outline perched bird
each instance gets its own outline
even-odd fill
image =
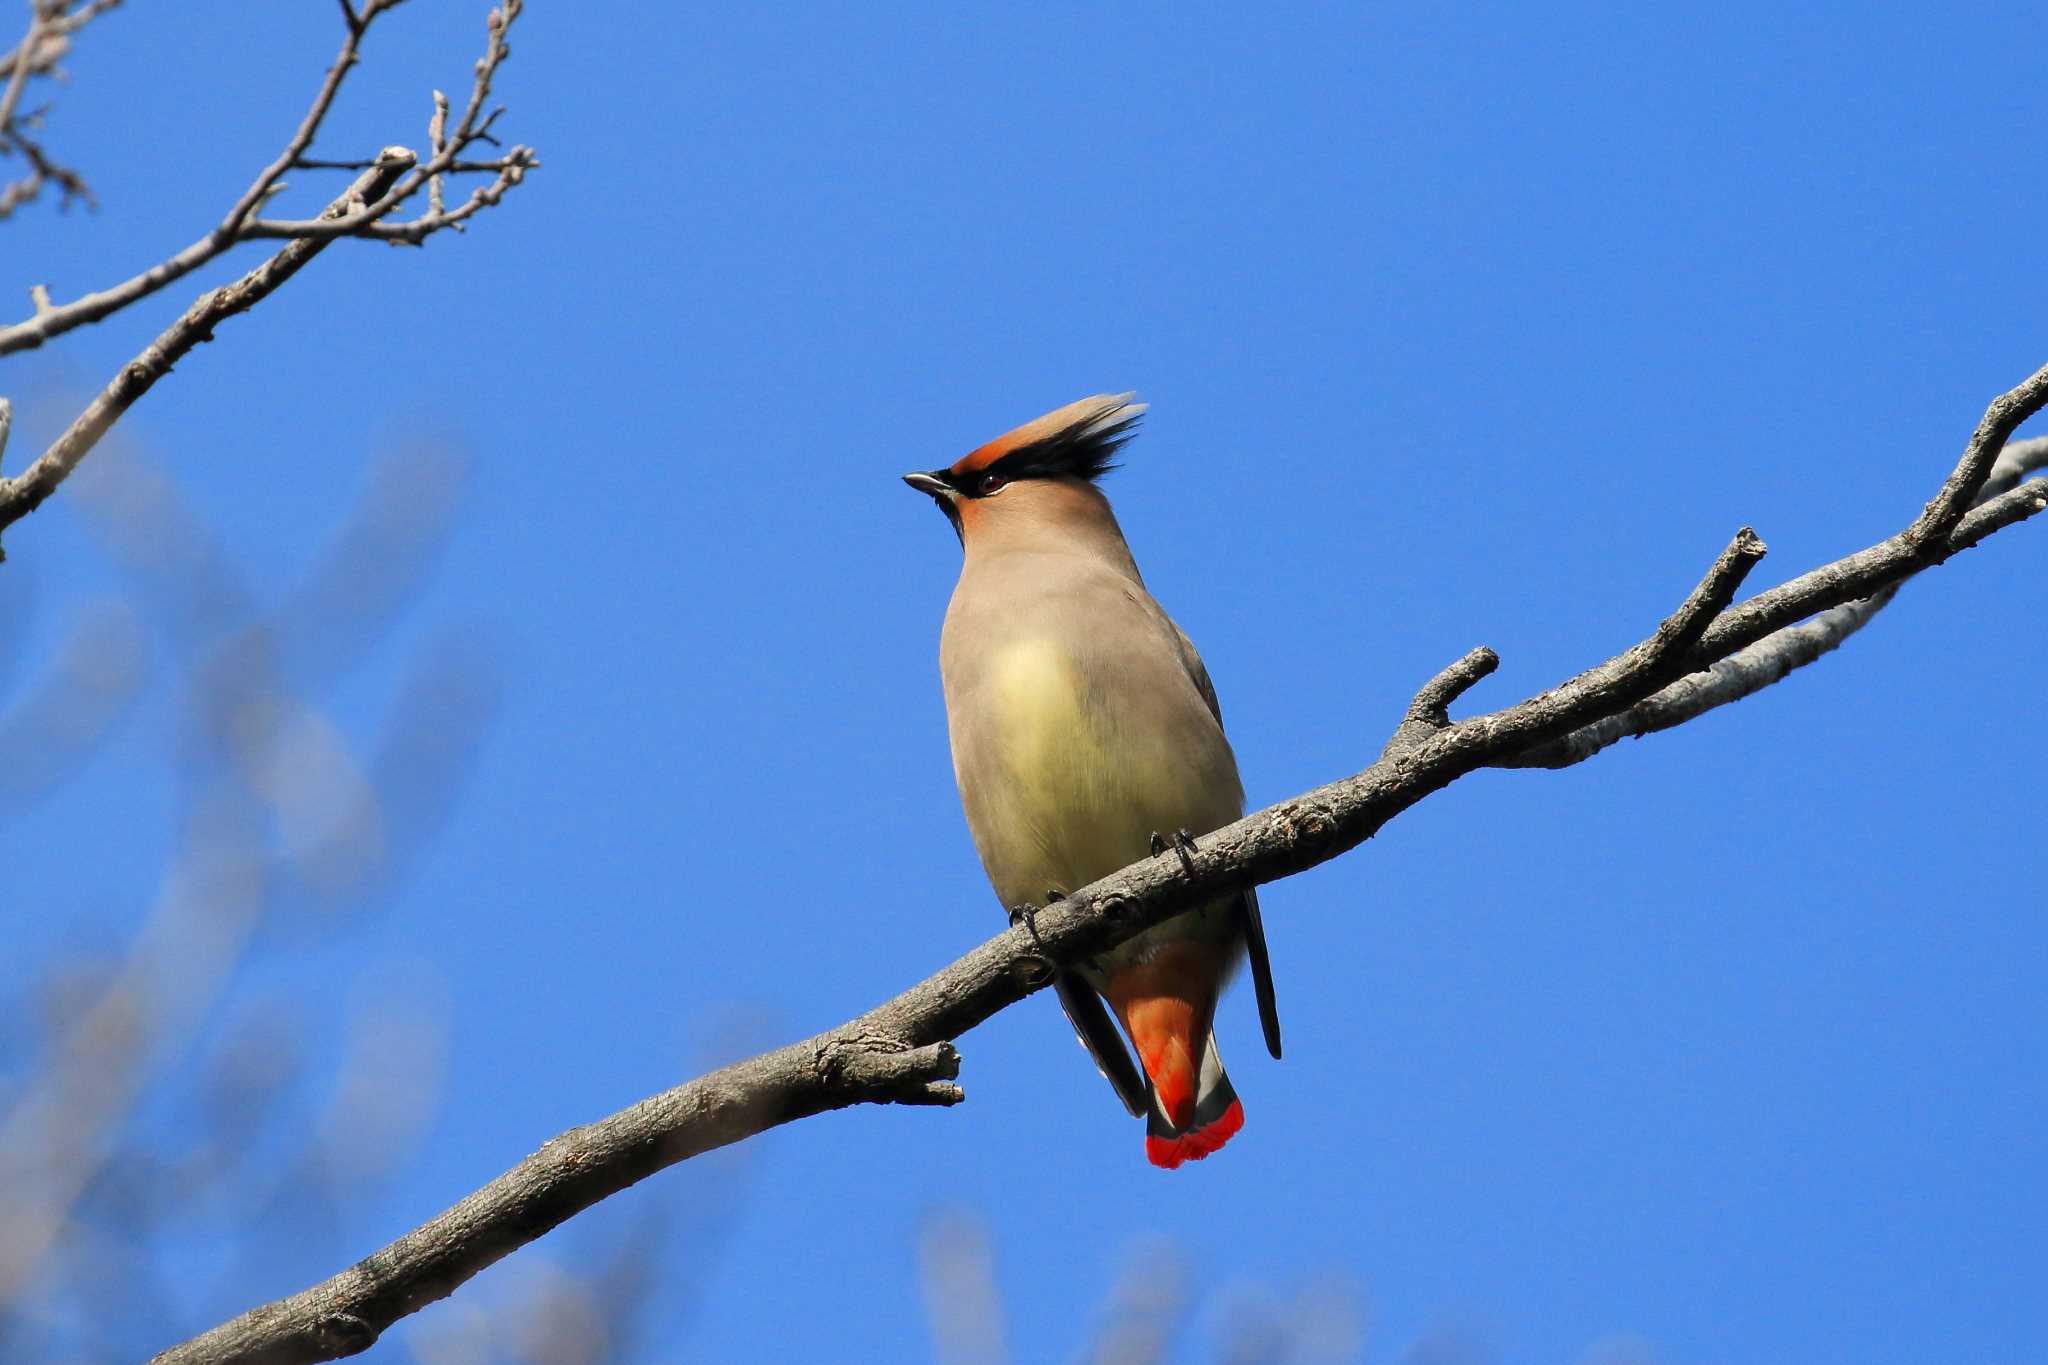
[[[940,506],[962,542],[965,562],[942,628],[941,665],[955,771],[967,821],[989,879],[1005,907],[1022,914],[1164,848],[1163,840],[1215,829],[1242,815],[1243,791],[1211,682],[1192,644],[1147,592],[1109,503],[1096,485],[1146,409],[1128,393],[1085,398],[1011,431],[944,468],[903,477]],[[1266,1044],[1276,1060],[1281,1052],[1269,961],[1255,895],[1248,890],[1188,911],[1057,977],[1056,990],[1077,1034],[1132,1114],[1148,1116],[1147,1156],[1163,1168],[1208,1156],[1240,1129],[1244,1117],[1211,1035],[1217,996],[1242,956],[1249,959]],[[1135,1068],[1104,1007],[1105,998],[1128,1033],[1144,1069]]]

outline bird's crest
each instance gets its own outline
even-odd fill
[[[1128,393],[1094,396],[1071,403],[990,441],[957,461],[948,472],[957,478],[994,472],[1011,479],[1066,475],[1094,481],[1114,467],[1114,453],[1133,436],[1147,405],[1132,401],[1136,394]]]

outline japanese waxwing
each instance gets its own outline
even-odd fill
[[[934,498],[962,541],[965,562],[945,619],[940,654],[955,773],[970,830],[993,888],[1006,909],[1024,912],[1159,851],[1162,841],[1218,828],[1242,816],[1243,792],[1211,682],[1193,645],[1148,593],[1099,481],[1146,409],[1129,394],[1093,396],[1063,407],[972,451],[947,468],[904,475],[905,483]],[[1132,1114],[1148,1117],[1147,1156],[1167,1169],[1218,1150],[1243,1124],[1242,1107],[1223,1069],[1211,1030],[1218,994],[1240,959],[1248,956],[1266,1045],[1276,1059],[1282,1054],[1270,970],[1256,896],[1248,889],[1184,913],[1056,977],[1057,994],[1081,1041]],[[1104,1006],[1105,999],[1127,1032],[1144,1069],[1135,1068]]]

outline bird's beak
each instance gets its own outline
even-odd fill
[[[924,472],[912,472],[902,476],[903,481],[912,488],[936,498],[943,498],[949,496],[952,490],[945,482],[932,473]]]

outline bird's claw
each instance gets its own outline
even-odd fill
[[[1024,985],[1034,988],[1041,987],[1055,980],[1059,974],[1059,966],[1045,950],[1034,921],[1038,908],[1027,903],[1011,908],[1008,913],[1012,927],[1023,924],[1031,938],[1036,950],[1024,954],[1013,966],[1017,971],[1018,978]],[[1057,893],[1048,893],[1048,901],[1062,899]]]
[[[1156,830],[1150,836],[1150,851],[1152,856],[1160,856],[1171,848],[1179,854],[1184,872],[1191,875],[1193,870],[1190,853],[1198,850],[1198,844],[1188,829],[1183,827],[1176,830],[1171,843]]]

